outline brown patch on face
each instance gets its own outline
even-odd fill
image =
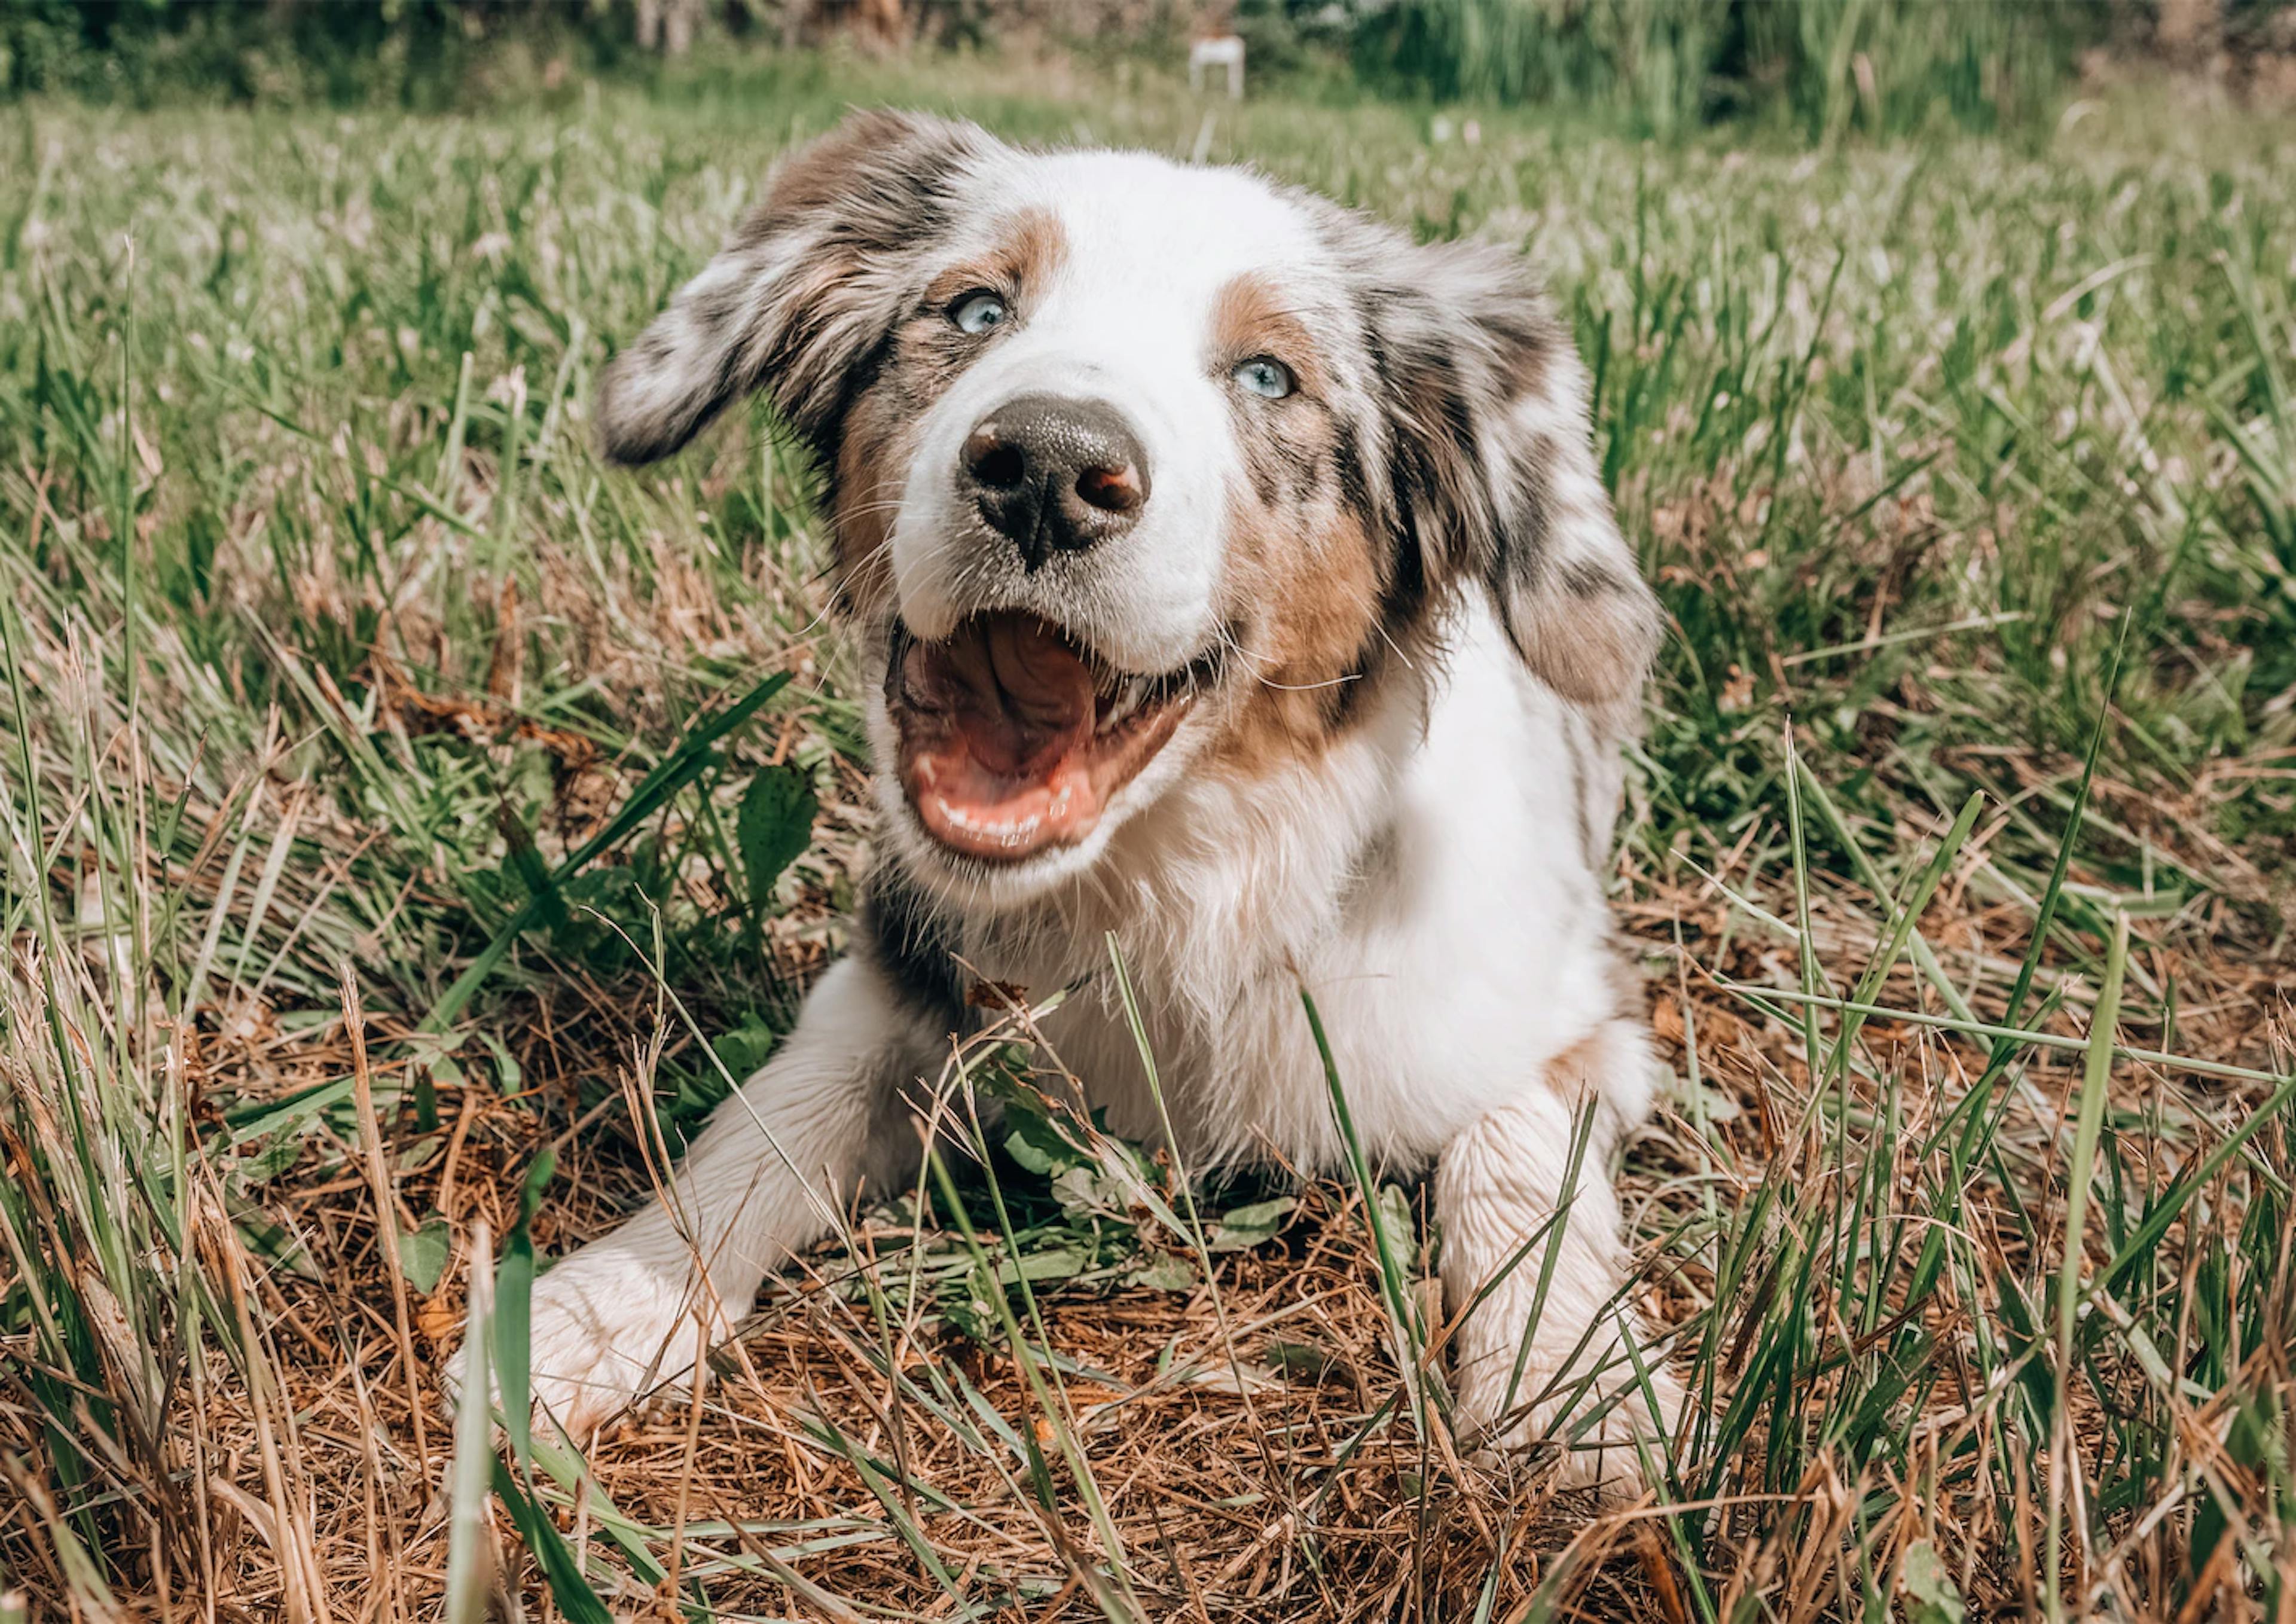
[[[889,547],[892,523],[914,454],[916,418],[906,409],[906,392],[882,381],[855,402],[838,453],[833,522],[838,599],[842,609],[874,612],[890,601],[892,585]]]
[[[1228,281],[1215,299],[1211,331],[1212,359],[1220,369],[1258,356],[1271,356],[1291,367],[1299,379],[1301,393],[1320,394],[1326,386],[1318,349],[1301,317],[1295,299],[1286,296],[1280,283],[1264,275],[1248,273]]]
[[[994,245],[981,257],[940,273],[928,284],[924,299],[929,310],[945,308],[966,292],[983,288],[1001,294],[1016,306],[1015,314],[1026,316],[1021,301],[1040,295],[1068,261],[1066,235],[1057,217],[1046,209],[1033,208],[1017,211],[997,227]]]
[[[1048,210],[1031,209],[1017,212],[1001,226],[988,252],[936,275],[926,287],[919,308],[895,329],[878,374],[857,398],[847,417],[834,466],[833,499],[835,545],[840,603],[849,609],[876,611],[890,602],[892,588],[888,545],[924,417],[996,334],[964,334],[951,323],[949,306],[976,290],[988,290],[1006,299],[1015,323],[1025,321],[1027,301],[1047,285],[1067,260],[1067,241],[1057,218]]]
[[[1273,512],[1241,491],[1229,503],[1230,569],[1236,601],[1250,607],[1236,626],[1228,712],[1210,759],[1214,767],[1249,777],[1322,753],[1343,735],[1384,664],[1379,646],[1382,591],[1371,538],[1357,521],[1327,496],[1305,511]]]
[[[1207,370],[1223,379],[1241,362],[1266,356],[1282,364],[1294,376],[1294,393],[1274,400],[1235,392],[1234,419],[1252,488],[1261,505],[1276,513],[1309,503],[1332,474],[1331,459],[1338,438],[1324,400],[1329,385],[1319,353],[1298,312],[1272,280],[1250,273],[1229,281],[1215,300]]]
[[[1244,359],[1269,356],[1291,369],[1296,384],[1292,395],[1270,400],[1237,389],[1231,407],[1245,477],[1228,496],[1228,583],[1238,653],[1232,665],[1227,713],[1210,759],[1215,769],[1250,777],[1327,751],[1370,707],[1366,702],[1402,649],[1419,640],[1414,626],[1387,624],[1399,613],[1416,619],[1416,597],[1397,594],[1395,558],[1365,492],[1361,438],[1334,398],[1332,369],[1293,297],[1272,279],[1248,274],[1227,283],[1216,301],[1209,359],[1218,376]]]

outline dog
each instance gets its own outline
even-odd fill
[[[754,214],[601,377],[595,420],[607,458],[638,465],[676,452],[730,404],[758,392],[821,471],[837,611],[862,652],[880,832],[849,952],[822,976],[775,1058],[718,1111],[659,1201],[541,1276],[531,1306],[535,1393],[578,1438],[728,1333],[775,1269],[831,1233],[840,1203],[914,1178],[922,1158],[916,1089],[939,1073],[978,984],[1073,992],[1041,1027],[1113,1130],[1176,1144],[1191,1170],[1253,1162],[1337,1170],[1349,1156],[1300,992],[1316,1000],[1363,1152],[1383,1169],[1433,1168],[1455,1421],[1495,1451],[1564,1437],[1566,1481],[1628,1485],[1674,1423],[1681,1392],[1625,1296],[1627,1248],[1609,1159],[1651,1103],[1654,1062],[1601,881],[1661,615],[1615,521],[1590,446],[1587,377],[1568,335],[1519,256],[1483,245],[1417,245],[1390,226],[1252,173],[1112,151],[1022,152],[964,122],[869,111],[783,160]],[[1112,982],[1111,942],[1137,988],[1158,1092]]]

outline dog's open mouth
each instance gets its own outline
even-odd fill
[[[923,643],[896,624],[887,681],[887,701],[899,733],[898,775],[925,831],[951,850],[977,858],[1013,862],[1086,837],[1113,798],[1168,741],[1199,688],[1211,676],[1209,660],[1161,677],[1117,671],[1062,629],[1026,612],[1001,611],[973,616],[944,642]]]

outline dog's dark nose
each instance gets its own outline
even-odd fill
[[[1017,397],[993,410],[967,436],[961,451],[958,480],[988,525],[1016,545],[1026,570],[1033,573],[1056,551],[1081,550],[1119,536],[1132,527],[1149,496],[1146,456],[1136,434],[1118,412],[1100,402],[1043,394]]]

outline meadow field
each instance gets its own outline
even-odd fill
[[[0,107],[0,898],[8,959],[0,997],[0,1620],[929,1619],[1452,1621],[2296,1618],[2296,127],[2155,88],[2083,100],[2030,128],[1873,144],[1635,141],[1538,116],[1273,100],[1209,106],[1143,70],[881,67],[809,56],[638,90],[573,85],[477,114]],[[1250,162],[1412,226],[1520,244],[1546,272],[1595,375],[1603,472],[1671,619],[1613,876],[1674,1084],[1620,1172],[1646,1300],[1697,1400],[1644,1502],[1598,1517],[1551,1488],[1551,1457],[1479,1462],[1450,1434],[1424,1190],[1413,1169],[1336,1184],[1185,1186],[1168,1161],[1046,1106],[1009,1022],[951,1058],[986,1127],[948,1185],[882,1197],[767,1299],[707,1376],[580,1444],[495,1436],[443,1398],[467,1308],[515,1394],[533,1272],[642,1199],[685,1132],[767,1052],[840,933],[869,834],[852,679],[826,611],[807,471],[749,414],[655,471],[607,470],[587,435],[595,372],[716,245],[779,150],[879,101],[970,112],[1006,135]]]

